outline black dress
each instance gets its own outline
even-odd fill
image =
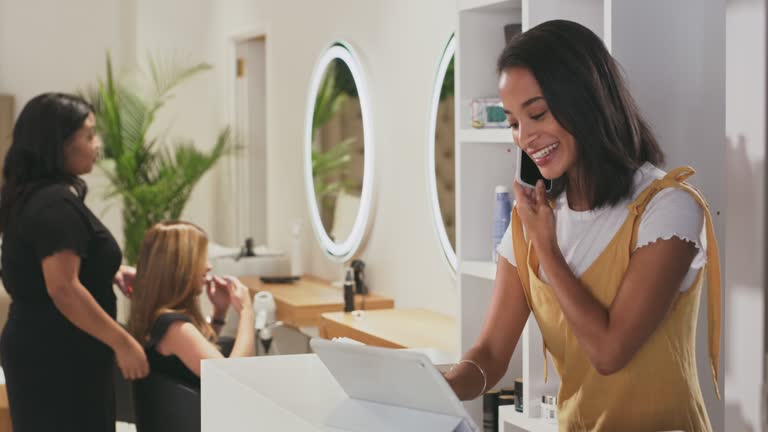
[[[9,222],[3,235],[2,254],[2,280],[12,300],[7,323],[0,338],[0,360],[5,373],[13,432],[68,431],[115,431],[115,413],[113,379],[114,353],[109,347],[78,328],[58,311],[47,292],[42,271],[42,259],[62,250],[73,250],[81,259],[79,280],[111,318],[116,316],[116,300],[111,283],[122,259],[119,247],[110,232],[66,185],[57,184],[44,187],[33,194]]]
[[[159,316],[155,321],[150,331],[150,339],[145,348],[150,369],[154,373],[160,373],[180,381],[194,388],[200,388],[200,380],[177,356],[173,355],[166,356],[159,353],[156,347],[163,337],[172,323],[177,321],[188,322],[192,322],[186,315],[178,313],[167,313]]]

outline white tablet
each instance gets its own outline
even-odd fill
[[[450,387],[442,375],[425,354],[417,352],[349,344],[314,338],[309,342],[312,348],[350,398],[464,418],[473,430],[478,429],[461,402]]]

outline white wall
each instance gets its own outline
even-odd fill
[[[148,42],[161,45],[176,41],[175,46],[204,46],[201,34],[207,34],[208,59],[216,66],[216,82],[210,84],[208,102],[217,104],[220,122],[228,121],[229,103],[231,35],[259,29],[267,30],[267,114],[268,170],[267,202],[268,240],[271,246],[289,250],[291,224],[298,219],[304,221],[305,244],[310,248],[308,271],[328,277],[337,276],[338,266],[329,264],[322,255],[309,226],[303,178],[303,114],[310,74],[315,62],[325,47],[338,38],[350,42],[359,53],[371,87],[376,133],[376,190],[375,219],[362,255],[367,264],[369,285],[376,293],[395,297],[398,306],[426,307],[453,314],[456,306],[454,280],[440,248],[431,217],[425,175],[425,147],[428,106],[440,55],[454,27],[455,5],[439,0],[422,1],[352,2],[339,0],[318,2],[246,1],[220,1],[216,3],[198,0],[191,6],[186,2],[166,2],[184,5],[186,22],[164,34],[140,27]],[[169,21],[176,10],[151,8],[153,19],[158,23]],[[191,27],[195,30],[189,39],[173,34]],[[198,11],[202,11],[210,24],[199,23]],[[212,219],[214,234],[218,220]]]
[[[766,115],[766,13],[764,0],[729,0],[727,4],[726,25],[726,135],[727,205],[725,261],[725,340],[723,348],[725,356],[725,380],[726,432],[762,431],[761,418],[765,409],[761,388],[763,382],[765,259],[764,251],[766,235],[764,228],[765,206]]]
[[[15,94],[19,108],[34,96],[45,91],[55,91],[72,92],[94,81],[100,75],[104,75],[106,50],[110,50],[117,65],[123,64],[126,57],[130,56],[130,36],[132,30],[129,23],[123,19],[130,8],[127,0],[106,0],[95,2],[91,0],[70,0],[66,2],[53,2],[49,0],[0,0],[0,91]]]
[[[362,56],[360,60],[367,72],[373,102],[376,149],[375,201],[373,226],[362,256],[368,265],[367,270],[370,285],[376,293],[393,296],[399,306],[427,307],[448,313],[455,313],[457,298],[454,279],[443,255],[431,215],[426,177],[426,136],[428,108],[432,96],[433,82],[444,46],[455,27],[456,13],[452,2],[399,0],[383,2],[317,2],[316,11],[306,11],[305,22],[294,22],[296,16],[292,8],[283,6],[272,23],[276,31],[275,54],[301,49],[304,53],[294,69],[295,78],[284,82],[306,83],[309,72],[322,49],[335,38],[347,39]],[[282,22],[291,32],[304,30],[309,34],[316,34],[311,44],[292,38],[280,43],[277,27]],[[300,151],[292,151],[283,162],[288,166],[298,167],[302,156]],[[295,102],[304,105],[307,84],[295,86]],[[324,260],[315,246],[313,266],[319,269]],[[300,141],[300,129],[294,128],[288,141]],[[288,226],[272,224],[275,235],[288,230]],[[284,67],[275,63],[276,70],[282,71],[289,67],[287,61]],[[326,277],[333,275],[332,270],[325,270]],[[343,20],[331,17],[342,13]],[[284,88],[281,84],[275,83],[276,88]]]
[[[613,1],[609,9],[605,29],[611,40],[611,52],[619,61],[640,109],[653,129],[665,154],[665,169],[689,165],[698,171],[690,180],[707,198],[717,239],[721,250],[728,246],[724,219],[732,213],[731,208],[726,208],[725,177],[723,163],[726,153],[723,143],[725,127],[725,0],[680,0],[672,2],[664,0],[646,0],[642,2]],[[718,400],[714,389],[708,352],[707,324],[709,313],[706,301],[701,301],[696,338],[697,365],[702,392],[714,430],[722,431],[724,423],[724,403]],[[719,371],[719,389],[725,387],[722,356]],[[657,31],[647,33],[648,22],[656,22]],[[706,300],[706,291],[700,296]],[[720,313],[726,308],[721,304]]]
[[[211,39],[210,31],[213,2],[208,0],[163,1],[133,0],[136,5],[136,50],[138,63],[144,67],[148,54],[161,61],[175,61],[189,65],[208,61],[208,44]],[[215,71],[206,71],[190,79],[175,91],[175,98],[160,111],[156,124],[150,132],[151,135],[167,134],[172,145],[174,138],[193,139],[197,149],[209,150],[213,147],[218,132],[225,124],[219,121],[215,104],[218,93],[214,92]],[[217,208],[211,204],[216,192],[214,188],[214,174],[210,172],[204,176],[195,188],[181,218],[196,223],[209,232],[213,229],[211,219],[219,212],[227,212],[227,208]]]
[[[70,0],[63,2],[44,0],[0,0],[0,92],[16,96],[16,112],[17,116],[29,99],[43,92],[54,91],[71,93],[84,88],[105,74],[105,53],[109,49],[117,69],[132,62],[134,46],[133,6],[131,0]],[[106,179],[97,171],[85,178],[91,190],[87,203],[101,217],[119,240],[123,237],[120,232],[119,211],[104,201],[102,192]]]

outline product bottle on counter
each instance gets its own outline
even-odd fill
[[[496,390],[486,392],[483,396],[483,432],[498,432],[498,417],[499,399],[500,393]]]
[[[346,270],[346,274],[343,286],[344,298],[344,312],[351,312],[355,309],[355,305],[354,298],[355,288],[354,275],[352,267],[348,267]]]
[[[291,263],[291,276],[300,277],[304,274],[303,265],[303,250],[301,238],[302,234],[302,225],[300,221],[295,221],[292,227],[292,233],[291,256],[290,255]]]

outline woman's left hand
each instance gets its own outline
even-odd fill
[[[558,250],[556,235],[555,222],[554,214],[547,198],[543,180],[539,180],[533,190],[524,187],[516,182],[513,183],[513,188],[517,204],[518,213],[526,230],[526,236],[532,241],[533,245],[537,252],[544,253],[549,250]]]
[[[133,283],[135,279],[136,274],[136,270],[133,266],[121,265],[114,278],[114,282],[125,296],[130,298],[132,294],[133,290]]]
[[[230,292],[227,285],[227,281],[217,276],[211,276],[211,280],[206,283],[206,292],[213,307],[215,316],[221,316],[226,314],[231,302]]]

